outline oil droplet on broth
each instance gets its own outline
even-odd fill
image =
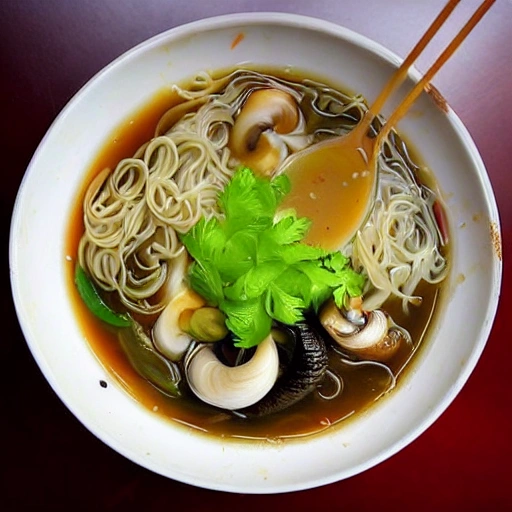
[[[375,180],[375,173],[368,168],[368,164],[359,151],[343,152],[343,161],[331,146],[317,148],[301,158],[297,165],[292,161],[287,172],[291,183],[291,191],[283,202],[281,209],[294,208],[299,217],[307,217],[312,221],[312,225],[305,239],[306,244],[318,245],[327,250],[336,250],[346,243],[355,233],[365,219],[374,190]]]

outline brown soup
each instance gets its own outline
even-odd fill
[[[90,347],[110,376],[138,402],[151,411],[168,419],[214,435],[226,437],[269,439],[301,436],[321,431],[348,418],[365,409],[383,395],[388,387],[390,378],[388,372],[374,365],[348,365],[333,347],[328,348],[329,366],[343,376],[343,392],[336,398],[329,400],[321,398],[322,390],[312,393],[300,402],[281,412],[262,418],[245,419],[205,404],[195,397],[191,391],[185,390],[184,397],[176,398],[166,396],[138,374],[130,364],[119,343],[115,328],[106,325],[91,314],[80,298],[73,284],[74,265],[70,264],[68,268],[69,292],[79,324]],[[165,90],[157,94],[150,102],[120,125],[111,135],[98,155],[86,176],[71,216],[66,244],[66,255],[76,260],[78,244],[84,229],[82,203],[86,188],[92,179],[106,167],[114,168],[121,159],[132,156],[140,146],[153,137],[158,121],[167,110],[181,101],[175,93]],[[392,316],[394,321],[410,332],[415,348],[405,347],[388,363],[389,368],[401,378],[405,367],[409,368],[409,361],[422,345],[432,323],[433,314],[440,295],[440,287],[422,282],[416,291],[423,299],[421,306],[413,308],[412,314],[405,315],[398,300],[389,300],[384,307]],[[319,187],[314,194],[323,194],[321,204],[325,205],[338,200],[340,193],[347,193],[347,188],[330,190],[321,188],[322,184],[316,180]],[[350,189],[348,193],[352,198],[357,197],[358,191]],[[300,213],[308,217],[307,206]],[[322,385],[326,388],[334,384],[327,382]],[[322,235],[315,234],[316,239]]]

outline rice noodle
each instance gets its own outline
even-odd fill
[[[421,303],[421,297],[415,296],[414,292],[421,279],[433,284],[443,280],[447,271],[446,261],[441,252],[442,243],[433,212],[433,204],[436,197],[432,191],[417,182],[414,171],[418,168],[411,162],[405,146],[396,133],[392,133],[389,140],[384,143],[379,160],[379,193],[373,210],[367,222],[357,233],[352,249],[353,263],[365,269],[370,281],[372,289],[367,290],[363,307],[367,310],[378,309],[391,295],[401,298],[404,311],[408,310],[409,303],[416,304]]]
[[[236,116],[250,93],[257,89],[273,87],[287,92],[318,121],[313,134],[306,133],[306,122],[301,122],[293,132],[280,137],[288,154],[318,140],[347,132],[361,119],[367,108],[361,96],[351,97],[311,80],[293,82],[249,70],[238,70],[217,80],[205,73],[198,74],[188,89],[172,86],[185,101],[170,109],[160,120],[154,138],[140,148],[133,157],[122,160],[114,170],[105,169],[92,181],[84,199],[84,233],[79,245],[79,261],[99,287],[106,291],[117,292],[120,300],[129,310],[147,315],[161,311],[166,304],[158,294],[164,285],[170,272],[168,267],[183,250],[178,234],[187,232],[201,217],[218,216],[217,197],[240,164],[228,149],[229,134]],[[412,295],[421,278],[434,283],[444,278],[446,263],[439,250],[440,240],[432,212],[433,194],[416,182],[414,168],[400,139],[392,132],[385,144],[379,161],[380,193],[368,223],[358,233],[352,247],[345,248],[345,252],[351,253],[355,265],[365,269],[369,278],[365,309],[378,308],[391,293],[403,299],[405,307],[417,299]]]
[[[107,291],[117,291],[123,304],[133,311],[144,313],[151,313],[161,310],[164,304],[149,304],[148,299],[157,293],[165,282],[167,274],[167,264],[183,250],[177,234],[187,232],[203,215],[210,216],[216,213],[216,198],[233,173],[233,168],[228,167],[225,147],[218,149],[208,140],[192,132],[188,133],[178,127],[167,135],[153,138],[145,147],[138,158],[123,159],[112,173],[105,171],[91,184],[84,201],[84,213],[85,231],[79,246],[80,264],[86,268],[100,287]]]

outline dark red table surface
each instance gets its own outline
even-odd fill
[[[358,31],[405,56],[443,4],[445,0],[238,0],[84,0],[2,0],[0,4],[1,164],[2,287],[1,304],[1,476],[0,509],[21,511],[30,506],[48,510],[117,509],[172,510],[186,506],[191,510],[305,510],[321,508],[352,510],[512,510],[512,409],[512,342],[510,322],[512,310],[512,280],[510,263],[512,232],[512,1],[499,0],[434,82],[469,130],[485,162],[499,206],[503,241],[504,273],[500,305],[491,336],[476,369],[457,398],[436,423],[404,450],[376,467],[350,479],[311,490],[279,495],[238,495],[205,490],[166,479],[132,463],[98,440],[69,412],[49,386],[29,352],[17,320],[11,298],[8,271],[8,240],[10,219],[18,187],[34,151],[55,117],[80,87],[109,62],[139,42],[175,26],[208,16],[241,11],[284,11],[320,17]],[[454,31],[479,2],[463,0],[448,26]],[[424,71],[441,43],[435,44],[418,63]],[[444,29],[439,41],[446,41],[449,35]]]

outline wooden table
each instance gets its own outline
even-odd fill
[[[420,438],[386,462],[351,479],[305,492],[264,496],[237,495],[204,490],[169,480],[140,467],[110,449],[83,427],[54,394],[32,358],[19,327],[9,291],[7,247],[10,219],[17,191],[31,157],[54,118],[78,89],[105,65],[132,46],[164,30],[203,17],[238,11],[282,11],[311,15],[344,25],[380,42],[403,57],[442,6],[443,0],[420,1],[382,0],[250,0],[144,0],[86,0],[4,0],[0,3],[2,156],[1,217],[3,240],[2,262],[1,423],[2,427],[1,508],[8,511],[40,506],[45,510],[74,509],[118,510],[138,507],[142,510],[176,510],[180,504],[191,510],[310,510],[324,503],[331,509],[356,510],[512,510],[510,484],[512,449],[511,335],[505,324],[512,311],[512,270],[506,259],[511,253],[512,227],[512,100],[512,1],[499,0],[434,82],[471,132],[487,167],[500,209],[505,263],[501,302],[492,333],[480,362],[465,387],[443,416]],[[465,0],[449,25],[454,30],[478,2]],[[438,46],[434,46],[418,64],[424,71]]]

